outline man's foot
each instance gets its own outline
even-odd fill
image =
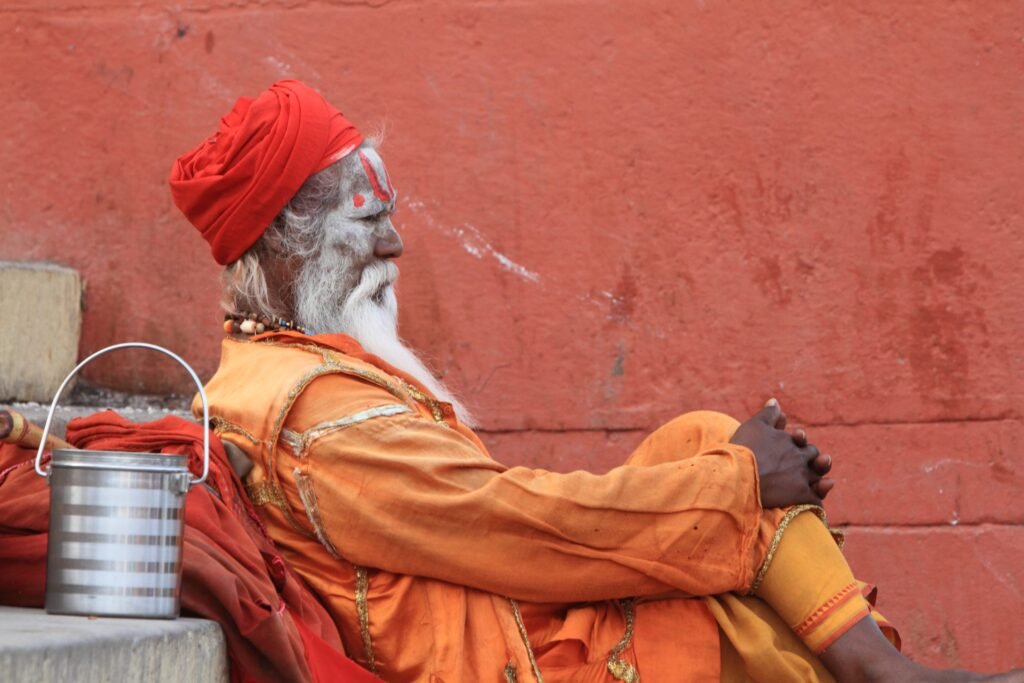
[[[929,669],[913,662],[896,650],[884,636],[872,618],[863,618],[851,628],[832,645],[822,653],[821,660],[839,683],[959,683],[978,682],[1001,683],[1024,683],[1024,668],[1001,674],[985,675],[962,671]]]

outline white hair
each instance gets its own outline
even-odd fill
[[[284,258],[298,262],[310,258],[323,249],[326,234],[324,223],[330,211],[339,202],[338,191],[341,169],[339,161],[310,177],[267,229],[259,240],[236,261],[228,265],[222,274],[222,308],[230,314],[256,313],[259,317],[291,319],[291,311],[287,310],[286,300],[293,292],[270,293],[263,267],[269,260]]]

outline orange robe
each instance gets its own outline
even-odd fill
[[[653,433],[623,466],[600,476],[581,471],[565,474],[502,465],[492,460],[475,434],[411,378],[365,352],[349,336],[276,333],[249,340],[224,340],[220,369],[206,387],[218,433],[245,450],[255,465],[246,484],[282,554],[324,602],[338,625],[350,655],[387,681],[584,681],[635,680],[638,672],[648,681],[716,681],[739,660],[743,641],[788,628],[776,615],[747,615],[760,609],[755,598],[741,598],[764,573],[766,559],[786,510],[761,510],[755,458],[748,449],[728,442],[736,421],[711,412],[684,417]],[[736,614],[739,643],[722,650],[717,619],[728,621]],[[803,644],[787,630],[780,648],[813,659]]]

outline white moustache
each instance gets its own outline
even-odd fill
[[[384,260],[371,263],[363,269],[359,281],[347,297],[347,303],[354,303],[364,300],[379,297],[382,292],[393,285],[397,280],[399,273],[397,265],[392,260]]]

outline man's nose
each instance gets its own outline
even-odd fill
[[[392,228],[376,239],[374,246],[374,255],[379,258],[384,259],[398,258],[403,254],[403,244],[401,238],[395,230]]]

